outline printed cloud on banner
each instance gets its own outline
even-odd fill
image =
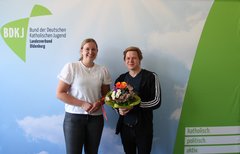
[[[27,116],[22,119],[20,119],[16,121],[18,125],[19,126],[24,130],[25,134],[29,139],[36,140],[43,140],[48,141],[52,143],[61,145],[64,144],[64,138],[62,132],[62,120],[64,116],[65,115],[53,115],[51,116],[45,116],[37,117]]]
[[[1,27],[0,32],[1,30],[1,35],[3,38],[5,42],[19,58],[25,62],[26,60],[26,51],[27,33],[29,23],[29,19],[32,17],[48,15],[50,15],[52,14],[48,9],[43,6],[39,5],[35,5],[32,10],[31,13],[30,17],[26,18],[24,18],[10,22]]]

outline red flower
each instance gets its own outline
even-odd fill
[[[116,88],[119,89],[125,89],[127,87],[127,83],[125,82],[117,82],[115,85]]]

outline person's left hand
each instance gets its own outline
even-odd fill
[[[89,113],[92,113],[96,111],[101,107],[101,103],[97,102],[93,102],[95,103],[92,103],[92,107],[89,111]]]

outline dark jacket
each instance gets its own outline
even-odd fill
[[[140,127],[141,128],[142,128],[144,132],[145,127],[146,128],[152,129],[153,111],[155,109],[159,108],[161,104],[161,91],[159,79],[156,73],[148,71],[149,70],[142,69],[142,77],[140,82],[140,86],[139,90],[138,95],[141,99],[141,103],[137,106],[136,106],[131,110],[138,110],[137,115]],[[121,130],[121,127],[123,123],[123,116],[120,115],[119,118],[117,125],[116,132],[117,135]],[[125,76],[126,76],[128,72],[122,74],[116,79],[115,83],[117,82],[121,82],[125,80]]]

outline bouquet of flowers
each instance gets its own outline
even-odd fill
[[[140,103],[141,101],[140,97],[133,92],[133,87],[125,82],[117,82],[112,90],[107,93],[105,97],[105,102],[108,106],[109,105],[114,108],[129,108],[136,105]]]

